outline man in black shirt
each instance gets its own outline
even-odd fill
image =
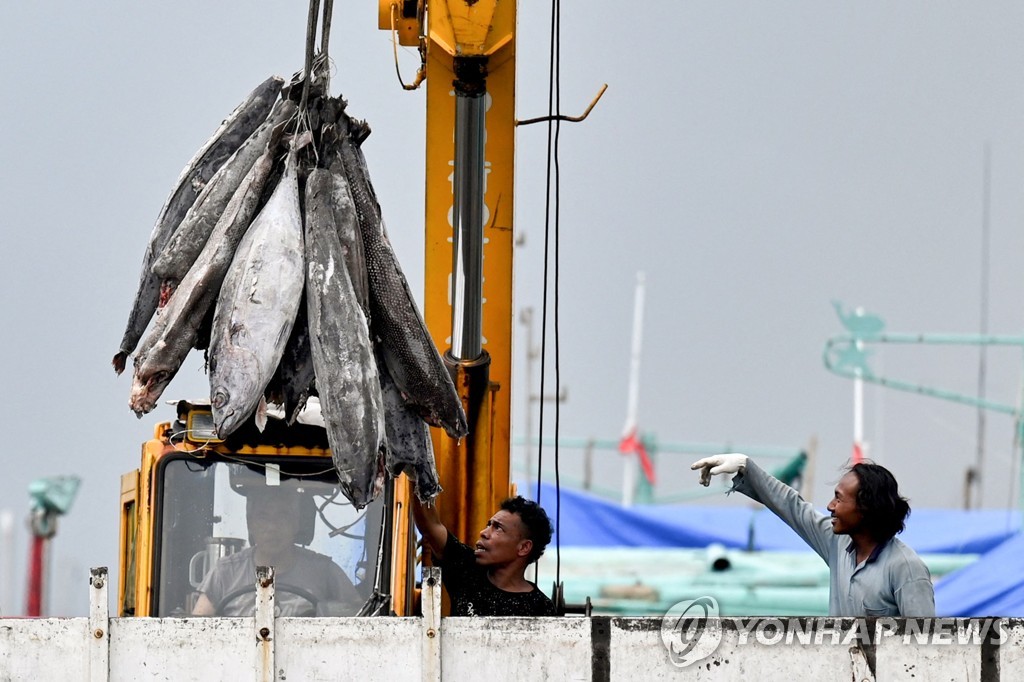
[[[423,537],[425,549],[429,547],[442,571],[442,580],[451,600],[451,616],[555,616],[554,605],[535,584],[524,579],[526,568],[541,556],[552,535],[552,527],[545,511],[535,502],[518,497],[505,500],[480,533],[478,540],[473,548],[462,543],[442,524],[434,507],[423,505],[413,498],[413,508],[416,525]]]

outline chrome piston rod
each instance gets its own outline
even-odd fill
[[[482,304],[485,167],[484,153],[485,135],[486,93],[466,94],[456,91],[455,147],[452,224],[453,228],[452,337],[451,354],[458,360],[475,360],[482,354]]]

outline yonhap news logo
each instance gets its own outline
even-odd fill
[[[758,617],[720,619],[718,602],[710,596],[677,603],[666,613],[661,622],[661,637],[672,665],[682,668],[704,660],[716,652],[721,645],[728,630],[728,647],[829,646],[980,646],[986,642],[997,645],[1008,642],[1007,622],[1001,619],[860,617],[856,618],[794,617],[790,618]]]
[[[705,596],[694,600],[680,602],[672,606],[662,619],[661,630],[662,641],[668,651],[670,663],[678,667],[685,667],[702,660],[713,654],[720,644],[722,639],[721,623],[718,619],[718,603],[714,598]]]

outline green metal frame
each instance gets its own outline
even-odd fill
[[[960,345],[975,346],[1016,346],[1024,350],[1024,336],[967,334],[923,333],[883,333],[885,323],[878,316],[866,314],[860,309],[850,313],[844,313],[840,303],[832,301],[847,332],[827,339],[822,358],[827,370],[842,377],[861,380],[888,388],[941,399],[1012,416],[1015,422],[1014,440],[1016,448],[1021,450],[1021,468],[1018,484],[1018,499],[1020,507],[1024,509],[1024,402],[1024,393],[1016,406],[953,391],[900,380],[889,379],[875,374],[867,364],[870,353],[865,347],[869,344]]]

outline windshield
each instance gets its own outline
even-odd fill
[[[311,457],[224,459],[212,454],[199,458],[183,454],[164,463],[157,513],[162,532],[156,535],[155,616],[219,615],[224,616],[252,616],[255,602],[255,567],[261,564],[275,567],[276,613],[287,616],[356,616],[373,595],[385,497],[358,511],[341,493],[331,459]]]

